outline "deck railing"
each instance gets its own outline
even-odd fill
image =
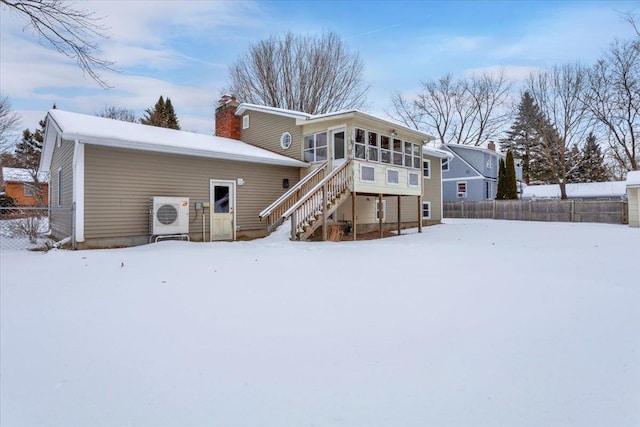
[[[296,240],[302,235],[311,231],[310,228],[316,229],[319,224],[314,224],[323,214],[325,218],[332,212],[331,206],[335,206],[336,199],[343,195],[346,191],[350,190],[353,174],[350,160],[334,170],[321,181],[317,184],[304,196],[282,214],[282,221],[291,216],[291,239]]]
[[[310,173],[302,179],[294,186],[286,192],[259,214],[260,221],[266,221],[267,225],[267,231],[270,232],[284,221],[283,213],[293,206],[294,204],[312,188],[318,184],[324,177],[328,162],[326,162]]]

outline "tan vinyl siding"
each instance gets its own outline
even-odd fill
[[[59,148],[56,144],[53,152],[50,170],[50,195],[49,204],[53,209],[51,213],[50,225],[53,236],[57,238],[63,238],[71,235],[72,231],[72,215],[71,210],[73,202],[73,159],[75,143],[69,140],[62,140]],[[60,187],[58,181],[58,171],[62,168],[62,195],[61,199],[62,203],[61,209],[57,209],[59,197],[58,192]]]
[[[441,159],[434,157],[424,156],[425,160],[430,160],[431,171],[431,175],[430,179],[423,179],[423,201],[427,202],[427,201],[431,202],[431,216],[430,221],[442,221],[442,184],[441,180],[442,176],[441,165]]]
[[[636,187],[627,187],[628,199],[628,218],[629,226],[634,227],[640,227],[640,188]]]
[[[300,127],[296,126],[296,120],[293,118],[286,117],[254,111],[246,111],[243,116],[250,115],[249,128],[241,130],[241,137],[242,141],[297,160],[302,160],[302,135]],[[284,132],[289,132],[292,137],[291,146],[285,150],[280,146],[281,137]]]
[[[283,193],[282,180],[287,177],[292,187],[298,180],[299,172],[297,168],[193,157],[87,145],[85,152],[85,238],[89,239],[149,235],[149,199],[154,196],[190,197],[190,235],[193,240],[202,240],[202,211],[196,213],[195,202],[210,202],[210,179],[231,180],[244,179],[244,185],[236,185],[236,211],[239,233],[250,230],[265,230],[265,225],[258,219],[258,213]],[[209,237],[208,210],[206,228]]]

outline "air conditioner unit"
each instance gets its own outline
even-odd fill
[[[188,234],[189,230],[189,198],[181,197],[175,197],[155,196],[150,201],[150,235],[157,235],[180,234]]]

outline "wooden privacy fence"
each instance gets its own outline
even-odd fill
[[[443,217],[448,218],[497,219],[513,220],[536,221],[569,222],[588,222],[618,224],[628,224],[628,210],[627,201],[591,201],[569,200],[489,200],[485,201],[456,201],[443,203]]]

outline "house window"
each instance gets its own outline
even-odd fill
[[[419,185],[419,173],[417,172],[409,171],[408,174],[408,182],[409,186],[414,187],[418,187]]]
[[[431,202],[427,201],[422,203],[422,218],[425,219],[431,219],[430,213],[431,209]]]
[[[290,133],[288,132],[284,132],[281,137],[280,140],[280,144],[282,148],[286,150],[290,147],[292,141],[292,137]]]
[[[430,179],[430,160],[423,160],[423,177],[427,179]]]
[[[248,114],[244,116],[243,115],[242,124],[242,128],[244,129],[248,129],[249,127],[249,115]]]
[[[308,162],[318,162],[327,160],[327,132],[322,132],[317,134],[309,135],[304,137],[304,160]]]
[[[23,190],[24,196],[31,197],[33,197],[35,192],[34,186],[30,184],[24,184],[23,186]]]
[[[379,162],[379,157],[378,134],[374,132],[368,132],[368,160],[372,162]]]
[[[389,184],[394,185],[398,185],[399,183],[399,171],[396,169],[387,169],[386,172],[386,183]]]
[[[366,134],[365,129],[355,128],[355,134],[354,139],[355,143],[354,147],[355,151],[354,156],[357,159],[366,160]]]
[[[495,162],[493,156],[489,155],[487,161],[486,166],[489,170],[490,169],[494,168],[495,164]]]
[[[375,168],[371,166],[361,165],[360,181],[363,182],[374,182],[375,180]]]
[[[447,158],[443,159],[442,160],[442,171],[448,171],[449,169],[449,159]]]
[[[467,182],[465,181],[461,181],[463,182],[457,182],[457,197],[460,198],[466,198],[467,196]]]
[[[57,207],[62,207],[62,183],[63,175],[62,168],[58,168],[57,179]]]
[[[401,140],[397,139],[393,139],[393,164],[395,165],[402,166],[403,164],[403,145]]]
[[[392,155],[390,138],[388,136],[382,135],[380,137],[381,158],[381,162],[387,164],[391,164],[392,160],[391,157]]]
[[[494,198],[493,191],[493,183],[488,181],[485,184],[486,199],[492,199]]]
[[[380,221],[379,199],[376,199],[375,210],[375,219],[376,221]],[[386,222],[386,200],[382,200],[382,222]]]

